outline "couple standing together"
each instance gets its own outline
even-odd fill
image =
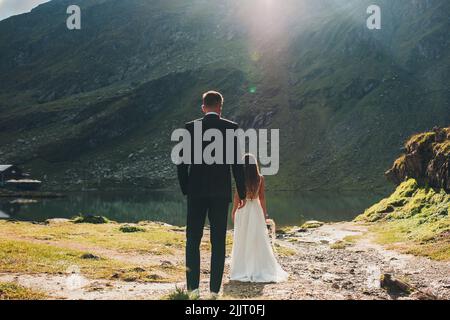
[[[233,202],[232,214],[234,225],[234,232],[231,265],[230,279],[245,282],[278,282],[286,280],[288,276],[278,263],[274,255],[266,226],[267,213],[265,200],[264,177],[260,175],[258,165],[254,156],[248,154],[244,156],[244,162],[236,160],[240,155],[240,148],[236,137],[233,137],[234,153],[234,159],[233,164],[192,164],[181,163],[177,167],[178,177],[182,193],[187,196],[186,265],[187,289],[195,296],[199,296],[200,268],[200,247],[206,216],[208,216],[210,227],[211,257],[210,288],[212,298],[216,298],[220,290],[223,275],[226,251],[226,235],[229,204]],[[202,125],[202,134],[209,129],[218,129],[224,138],[223,145],[223,158],[228,159],[226,152],[226,129],[238,130],[238,124],[221,117],[224,98],[219,92],[209,91],[203,95],[203,101],[202,110],[205,117],[186,123],[186,129],[194,137],[194,123],[200,121]],[[236,184],[236,191],[232,202],[231,192],[232,188],[231,172]],[[207,147],[210,142],[203,142],[201,153]],[[191,158],[195,151],[192,146]]]

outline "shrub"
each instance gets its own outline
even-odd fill
[[[128,233],[143,232],[147,231],[144,228],[136,226],[130,225],[122,225],[119,229],[121,232]]]
[[[79,215],[79,216],[74,218],[73,221],[75,223],[82,223],[99,224],[103,224],[108,223],[111,221],[110,220],[103,216],[85,215]]]

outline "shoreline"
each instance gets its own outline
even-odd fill
[[[141,186],[125,185],[122,187],[110,187],[106,186],[102,187],[82,188],[45,188],[45,186],[41,188],[41,192],[58,193],[70,193],[93,192],[123,192],[127,191],[146,192],[171,192],[178,191],[181,195],[181,192],[178,185],[173,185],[165,187],[155,188]],[[280,193],[289,192],[310,193],[320,192],[329,193],[333,192],[342,193],[368,193],[366,192],[383,193],[392,192],[396,187],[393,185],[388,187],[360,188],[356,187],[352,188],[320,188],[304,189],[300,188],[292,189],[285,189],[271,188],[268,185],[266,190],[270,192],[282,192]]]
[[[50,299],[164,299],[178,287],[184,287],[184,227],[172,226],[164,223],[146,222],[135,224],[124,224],[113,222],[101,224],[79,223],[63,219],[54,219],[44,223],[35,224],[28,222],[0,221],[0,283],[10,283],[43,293]],[[275,250],[283,267],[289,272],[290,278],[286,283],[270,284],[237,283],[228,281],[229,263],[232,235],[228,230],[227,247],[227,261],[225,272],[222,299],[422,299],[424,293],[443,299],[450,299],[450,284],[448,278],[450,271],[450,262],[433,260],[389,250],[375,241],[376,234],[371,231],[371,225],[353,222],[325,223],[315,228],[291,227],[279,232],[275,245]],[[406,278],[417,291],[397,296],[380,287],[379,277],[384,274],[391,274],[398,278]],[[209,230],[205,229],[202,245],[202,273],[201,290],[206,297],[209,274]],[[14,252],[15,262],[11,264],[7,252]],[[367,284],[371,276],[372,285]]]
[[[46,199],[63,198],[67,196],[67,194],[59,192],[41,191],[24,191],[12,190],[0,189],[0,198],[18,198],[39,199]]]
[[[21,198],[40,199],[38,198],[47,199],[71,197],[71,195],[84,194],[112,194],[121,192],[126,193],[132,192],[141,195],[149,192],[152,193],[173,193],[175,189],[163,188],[165,189],[131,188],[99,189],[58,189],[58,191],[51,189],[46,189],[35,191],[15,190],[3,188],[0,188],[0,198]],[[268,188],[267,192],[274,194],[294,193],[299,194],[319,194],[317,193],[328,194],[333,193],[337,195],[361,195],[369,193],[382,196],[388,194],[393,190],[389,188],[383,189],[310,189],[312,190],[304,189],[272,189]],[[179,197],[182,197],[181,192]]]

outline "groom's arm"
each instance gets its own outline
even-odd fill
[[[182,163],[178,165],[177,166],[177,174],[180,187],[183,195],[187,195],[188,191],[189,168],[189,164]],[[188,131],[189,130],[188,125],[187,123],[185,127]]]
[[[242,159],[242,152],[240,143],[239,139],[235,136],[234,147],[235,145],[235,150],[234,154],[235,156],[234,163],[232,166],[232,172],[235,180],[237,192],[241,200],[245,200],[246,198],[246,187],[245,182],[244,165],[240,164]],[[235,129],[235,130],[238,129],[237,125]]]
[[[183,194],[183,195],[187,195],[188,189],[188,177],[189,165],[185,164],[179,164],[181,165],[177,165],[177,173],[180,187]]]

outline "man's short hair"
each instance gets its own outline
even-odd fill
[[[207,107],[213,107],[219,104],[222,105],[223,105],[224,99],[221,93],[220,93],[216,91],[209,91],[203,94],[203,105]]]

